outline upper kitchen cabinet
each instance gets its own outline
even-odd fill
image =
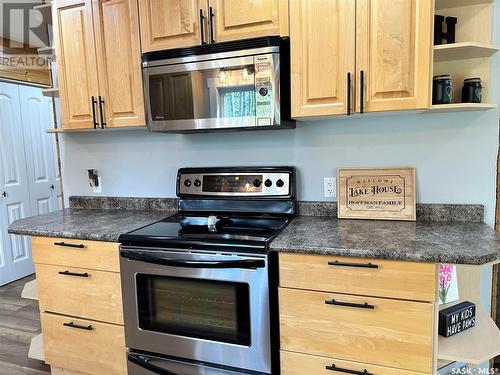
[[[431,56],[432,15],[431,0],[357,0],[357,10],[356,69],[357,73],[356,112],[362,112],[422,109],[429,107]]]
[[[96,37],[99,80],[99,88],[103,109],[104,122],[106,127],[120,127],[145,125],[145,117],[144,100],[142,84],[141,55],[139,31],[139,22],[137,2],[133,0],[103,0],[94,2],[94,28]]]
[[[210,23],[210,30],[209,40],[218,42],[241,39],[245,39],[262,36],[277,35],[285,36],[289,34],[288,27],[288,0],[210,0],[209,5],[208,15]]]
[[[139,0],[142,50],[144,52],[192,46],[196,45],[274,35],[288,35],[288,0],[147,0]]]
[[[379,111],[419,109],[428,107],[430,91],[432,2],[427,0],[295,0],[290,3],[290,28],[292,84],[292,117],[324,116]]]
[[[350,93],[352,85],[351,81],[355,72],[355,2],[340,0],[292,0],[290,4],[290,16],[293,21],[290,25],[290,33],[292,38],[291,51],[292,117],[331,115],[347,113],[353,103],[349,103]],[[329,15],[327,21],[323,21],[325,13]]]
[[[141,74],[141,56],[137,4],[135,0],[55,0],[54,34],[56,49],[62,119],[62,128],[68,130],[113,127],[139,126],[145,124],[144,104]]]
[[[139,7],[141,30],[141,39],[143,52],[183,47],[187,46],[198,45],[205,41],[206,15],[206,3],[199,0],[139,0]]]
[[[62,122],[62,127],[66,129],[94,128],[94,117],[95,108],[92,103],[92,99],[98,96],[98,89],[97,66],[92,17],[92,4],[90,0],[81,1],[69,0],[56,0],[55,15],[53,22],[54,28],[54,37],[56,45],[58,78],[59,84]]]

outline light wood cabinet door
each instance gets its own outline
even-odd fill
[[[253,38],[261,36],[278,35],[285,36],[289,34],[288,27],[288,0],[211,0],[210,4],[213,9],[214,14],[213,18],[215,38],[215,42]]]
[[[92,22],[92,5],[91,0],[55,0],[54,35],[57,52],[57,64],[62,122],[62,127],[66,129],[81,129],[94,127],[92,96],[97,97],[98,93],[97,63],[96,59],[93,27]]]
[[[355,1],[333,0],[292,0],[290,4],[290,20],[291,66],[291,107],[292,117],[322,116],[346,114],[348,110],[348,72],[353,79],[355,72]]]
[[[50,365],[91,374],[114,375],[127,375],[126,352],[124,333],[124,327],[122,326],[61,315],[58,315],[42,312],[40,316],[43,338],[45,362]]]
[[[144,98],[142,86],[141,53],[140,44],[138,6],[136,0],[94,0],[94,28],[96,39],[99,82],[99,94],[102,100],[103,119],[107,127],[120,127],[145,125],[145,117]]]
[[[429,104],[430,88],[430,67],[432,11],[431,6],[433,1],[425,0],[357,0],[357,13],[356,68],[357,72],[356,111],[360,112],[396,110],[405,110],[427,108]],[[364,74],[364,83],[360,79],[360,74]]]
[[[311,374],[318,375],[330,375],[346,373],[362,374],[365,370],[367,374],[386,375],[424,375],[424,373],[392,368],[354,362],[339,360],[335,358],[308,355],[304,354],[285,351],[280,351],[281,369],[281,375],[307,375]],[[332,370],[336,367],[337,371]]]
[[[123,313],[120,274],[119,273],[56,265],[36,264],[36,280],[39,299],[40,310],[71,316],[123,325]]]
[[[139,0],[139,7],[141,30],[141,37],[142,51],[146,52],[165,49],[169,49],[197,45],[201,44],[200,8],[203,10],[204,17],[206,17],[206,1],[196,0]],[[203,27],[203,31],[206,33],[207,24],[205,19]]]
[[[279,288],[280,324],[280,348],[284,350],[334,358],[344,360],[430,373],[432,368],[433,344],[433,327],[434,307],[433,303],[406,301],[342,294],[326,293],[283,288]]]

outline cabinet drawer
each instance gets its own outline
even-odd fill
[[[367,374],[378,375],[422,375],[423,373],[398,369],[383,367],[379,366],[346,361],[335,359],[289,352],[285,351],[281,351],[281,375],[303,375],[307,374],[324,375],[331,375],[347,373],[351,374],[356,373],[362,374],[366,370]],[[327,367],[332,367],[335,366],[339,371],[328,370]],[[351,372],[343,372],[340,370],[347,370]]]
[[[307,291],[279,288],[281,349],[385,366],[427,372],[431,372],[432,360],[432,351],[433,303],[403,301],[369,297]]]
[[[93,241],[77,240],[61,238],[37,237],[32,237],[32,254],[34,263],[52,264],[57,265],[78,267],[108,271],[119,272],[119,244],[109,242]]]
[[[119,273],[99,271],[80,268],[52,265],[36,264],[36,271],[37,285],[39,297],[40,310],[119,324],[123,324],[123,318],[120,275]]]
[[[323,255],[309,255],[286,253],[281,253],[279,257],[280,271],[280,286],[293,288],[354,294],[426,301],[435,301],[437,285],[435,264],[427,263],[417,263],[409,262],[340,257]]]
[[[45,362],[51,365],[92,374],[126,374],[126,353],[123,327],[110,324],[61,316],[42,312],[41,321],[45,358]],[[91,329],[76,328],[63,325],[69,323],[83,327],[90,327]]]

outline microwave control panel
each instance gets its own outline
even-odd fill
[[[254,57],[255,71],[256,99],[256,126],[266,126],[273,125],[274,111],[274,104],[273,97],[275,88],[273,84],[274,80],[273,63],[273,56],[272,54],[258,55]]]

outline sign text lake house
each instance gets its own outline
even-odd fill
[[[415,199],[415,168],[378,168],[374,169],[356,168],[352,169],[340,168],[337,173],[339,198],[338,199],[338,218],[345,218],[399,220],[416,220]]]

